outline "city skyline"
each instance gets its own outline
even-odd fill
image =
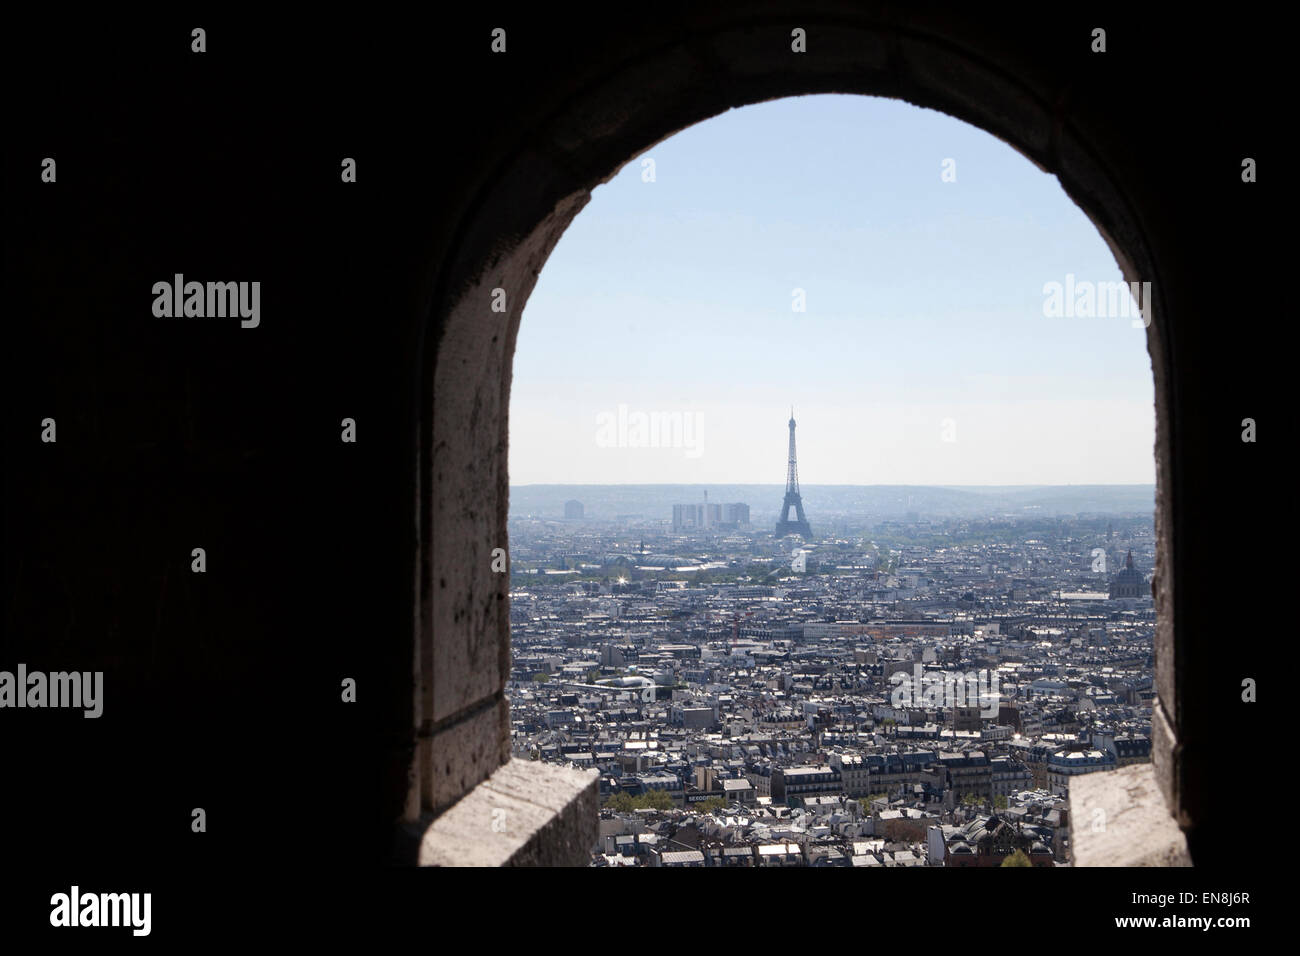
[[[1152,747],[1155,528],[1152,515],[1095,512],[1060,518],[1035,513],[975,523],[959,517],[930,521],[881,515],[847,522],[811,516],[831,533],[795,544],[764,522],[747,522],[744,505],[719,505],[711,494],[703,502],[673,504],[671,527],[662,513],[592,521],[577,499],[566,502],[566,521],[511,518],[511,747],[514,758],[598,772],[601,832],[588,857],[593,867],[1068,867],[1087,860],[1092,847],[1069,824],[1074,793],[1101,774],[1120,774],[1125,783],[1150,776]]]

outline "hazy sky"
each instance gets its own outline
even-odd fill
[[[1045,317],[1045,283],[1120,282],[1121,273],[1102,237],[1056,182],[1001,140],[946,115],[881,98],[824,95],[792,98],[736,109],[681,132],[628,162],[573,221],[543,269],[521,319],[510,408],[510,483],[780,483],[785,480],[788,413],[795,406],[801,483],[810,484],[1073,484],[1154,482],[1153,383],[1144,330],[1127,317]],[[652,448],[650,433],[638,430],[638,413],[678,426]],[[945,159],[955,160],[955,182],[942,181]],[[796,288],[804,290],[806,311],[794,311]],[[645,181],[647,157],[654,160],[654,181]]]

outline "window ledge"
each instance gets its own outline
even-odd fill
[[[1074,865],[1084,867],[1117,866],[1192,866],[1185,836],[1169,812],[1157,781],[1153,763],[1143,763],[1120,768],[1114,771],[1081,775],[1071,780],[1069,793],[1071,844]]]
[[[586,866],[599,839],[599,774],[594,771],[580,771],[534,761],[510,760],[430,824],[420,840],[418,864],[424,866]]]

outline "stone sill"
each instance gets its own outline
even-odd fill
[[[1071,779],[1069,793],[1071,847],[1074,866],[1085,867],[1192,866],[1184,834],[1170,814],[1156,778],[1153,763],[1131,765],[1112,771],[1081,775]]]
[[[586,866],[599,839],[599,774],[532,761],[510,760],[428,825],[420,840],[417,863],[422,866]]]

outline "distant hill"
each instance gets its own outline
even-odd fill
[[[1152,514],[1154,510],[1154,485],[988,486],[877,486],[803,485],[800,490],[810,523],[816,525],[819,515],[859,515],[886,518],[902,517],[912,511],[920,518],[983,517],[1002,515]],[[706,489],[710,503],[744,502],[750,506],[754,524],[777,517],[784,495],[784,485],[518,485],[510,488],[509,515],[562,518],[564,501],[575,499],[583,503],[587,518],[614,518],[622,514],[671,519],[673,504],[702,501]]]

